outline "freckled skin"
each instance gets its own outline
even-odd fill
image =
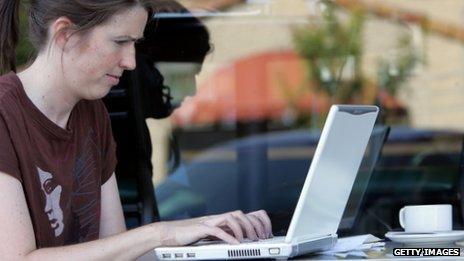
[[[63,59],[63,69],[64,77],[67,81],[65,87],[78,99],[96,99],[104,97],[109,91],[113,84],[109,82],[107,74],[120,76],[124,70],[131,70],[135,68],[135,49],[133,41],[128,42],[121,45],[115,43],[114,39],[122,35],[126,35],[135,38],[143,37],[143,29],[147,19],[147,13],[142,7],[137,6],[114,16],[106,23],[98,26],[93,29],[85,35],[81,36],[71,37],[64,52]]]

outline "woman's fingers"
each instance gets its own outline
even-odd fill
[[[261,222],[256,216],[250,214],[246,216],[251,222],[253,225],[256,232],[260,239],[264,239],[267,238],[263,224]]]
[[[243,241],[244,237],[243,236],[243,232],[239,222],[234,216],[230,215],[226,215],[225,218],[225,223],[232,231],[235,236],[236,239],[240,241]]]
[[[248,238],[252,240],[258,240],[258,237],[254,228],[254,226],[253,224],[245,214],[241,211],[236,211],[232,213],[233,216],[237,218],[245,231]]]
[[[202,220],[200,223],[210,227],[221,227],[222,231],[226,231],[229,229],[231,230],[233,235],[235,236],[237,240],[242,241],[243,239],[243,231],[240,223],[231,213],[233,212],[231,212],[223,214],[210,216],[207,218]]]
[[[267,211],[261,210],[258,211],[249,213],[249,214],[246,215],[251,215],[257,217],[260,221],[263,224],[266,236],[266,238],[271,237],[272,237],[272,224],[270,219],[266,212]]]
[[[245,214],[241,211],[236,211],[227,213],[216,217],[217,218],[223,219],[223,221],[214,221],[209,224],[216,224],[212,226],[226,225],[230,228],[237,239],[241,241],[243,240],[243,232],[244,230],[248,239],[255,240],[259,238],[263,239],[267,238],[272,237],[272,226],[271,221],[267,214],[264,210],[260,210],[252,213]],[[224,224],[224,220],[226,221]]]
[[[212,227],[205,225],[201,225],[199,228],[202,235],[201,238],[212,237],[217,238],[226,242],[230,244],[238,244],[241,242],[240,241],[220,228],[218,227]]]
[[[247,239],[256,240],[259,238],[263,239],[272,237],[272,227],[271,222],[267,214],[263,209],[262,210],[246,214],[241,211],[236,211],[223,214],[205,217],[195,220],[196,221],[203,226],[214,229],[214,235],[212,230],[207,229],[208,234],[204,236],[213,236],[221,239],[229,243],[234,244],[232,243],[243,241],[245,232]],[[232,237],[235,240],[231,240]],[[226,233],[230,231],[231,233]]]

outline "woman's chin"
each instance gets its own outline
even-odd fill
[[[113,86],[99,86],[98,88],[94,88],[94,89],[90,91],[83,97],[82,98],[86,100],[95,100],[104,98],[110,91]]]

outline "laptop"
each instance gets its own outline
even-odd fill
[[[389,135],[390,127],[381,125],[379,126],[375,126],[373,130],[369,141],[366,150],[364,157],[361,163],[343,214],[339,225],[337,234],[342,236],[355,234],[360,232],[365,233],[362,228],[356,226],[364,213],[365,195],[367,192],[368,185],[371,179],[374,169],[381,154],[382,149]]]
[[[217,241],[209,242],[201,241],[196,244],[182,247],[160,247],[155,249],[155,254],[159,260],[207,260],[230,259],[249,259],[266,258],[285,259],[296,256],[330,249],[335,245],[337,238],[337,230],[370,137],[378,114],[377,106],[353,105],[333,105],[330,110],[319,141],[288,230],[286,236],[272,238],[253,242],[249,242],[233,245]]]

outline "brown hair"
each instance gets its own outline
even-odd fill
[[[172,0],[158,0],[154,10],[155,15],[149,20],[144,33],[144,40],[137,45],[137,52],[150,56],[152,60],[156,62],[163,61],[171,61],[203,63],[205,57],[212,49],[209,32],[204,23],[180,3]]]
[[[121,11],[139,4],[150,12],[155,1],[143,0],[30,0],[29,13],[29,39],[38,52],[42,51],[48,37],[48,27],[51,22],[60,17],[66,17],[72,21],[75,25],[72,29],[79,33],[84,33],[105,22],[112,16]],[[19,26],[19,0],[2,0],[0,3],[0,75],[12,70],[16,71],[15,56],[15,50],[18,42]]]

